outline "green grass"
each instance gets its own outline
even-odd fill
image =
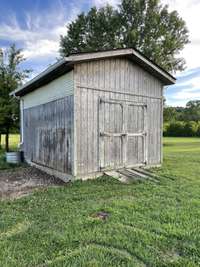
[[[0,208],[0,266],[60,266],[108,267],[113,266],[167,266],[193,267],[200,266],[200,154],[200,139],[194,138],[166,138],[164,146],[164,162],[163,167],[155,171],[162,176],[159,184],[148,182],[126,185],[120,183],[115,180],[104,177],[96,180],[83,182],[78,181],[69,186],[56,188],[36,192],[32,195],[13,201],[2,201]],[[95,218],[94,214],[99,211],[105,211],[109,213],[109,218],[104,221]]]
[[[6,162],[5,155],[5,135],[3,135],[1,136],[2,140],[2,149],[0,149],[0,170],[4,169],[15,168],[16,166],[17,165],[10,164]],[[16,151],[19,143],[20,143],[20,138],[19,134],[11,134],[9,137],[10,150],[12,151]]]

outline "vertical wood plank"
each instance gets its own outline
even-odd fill
[[[71,157],[69,162],[65,161],[66,154],[70,156],[72,143],[71,140],[72,136],[71,133],[73,125],[69,115],[67,118],[68,130],[66,132],[66,126],[64,122],[66,117],[65,110],[65,101],[69,104],[67,109],[73,111],[73,103],[69,101],[72,96],[68,96],[65,98],[61,99],[44,104],[24,110],[25,127],[24,131],[25,151],[24,150],[26,159],[31,160],[35,162],[57,170],[63,172],[71,173]],[[69,141],[67,146],[65,144],[67,139]]]

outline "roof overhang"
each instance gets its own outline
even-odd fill
[[[149,72],[160,80],[162,81],[163,85],[171,85],[175,83],[176,79],[170,74],[147,58],[142,54],[138,51],[132,48],[126,48],[124,49],[117,49],[105,51],[82,53],[73,54],[59,61],[53,65],[48,68],[37,76],[28,82],[11,93],[11,95],[18,96],[22,96],[48,83],[56,78],[73,69],[74,64],[86,61],[90,61],[109,58],[120,57],[125,57],[141,66],[144,69]]]
[[[11,96],[21,97],[28,93],[29,93],[42,86],[52,81],[62,75],[73,69],[73,64],[72,64],[64,59],[63,59],[52,65],[48,68],[42,72],[34,78],[29,81],[20,87],[10,93]]]

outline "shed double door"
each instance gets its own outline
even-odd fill
[[[144,103],[139,103],[130,101],[112,100],[108,99],[100,98],[99,103],[99,164],[101,170],[116,169],[127,167],[135,166],[139,166],[143,165],[147,163],[147,121],[146,117],[147,113],[147,105]]]

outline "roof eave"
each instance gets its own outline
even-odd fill
[[[175,84],[176,80],[177,79],[163,69],[145,57],[138,52],[133,50],[133,52],[134,60],[143,66],[144,66],[145,63],[145,68],[155,76],[162,81],[164,85],[170,85]]]
[[[43,85],[48,83],[57,77],[61,76],[69,70],[73,68],[73,65],[64,58],[60,61],[54,64],[45,70],[25,84],[10,93],[11,96],[22,96],[26,94]]]
[[[79,62],[95,60],[107,58],[120,57],[126,57],[137,63],[142,67],[162,81],[163,85],[171,85],[175,83],[176,79],[170,74],[140,53],[140,52],[132,48],[128,48],[124,49],[116,49],[108,51],[94,52],[76,54],[72,54],[72,55],[63,59],[51,66],[47,69],[28,82],[24,85],[9,94],[15,96],[22,96],[34,90],[43,85],[48,83],[54,79],[62,75],[68,71],[72,69],[74,64],[78,64]]]
[[[171,85],[175,83],[176,82],[176,78],[174,77],[159,66],[147,58],[138,51],[132,48],[128,48],[124,49],[117,49],[109,51],[95,52],[88,52],[77,54],[73,54],[65,59],[68,61],[73,61],[74,64],[77,63],[85,61],[95,60],[107,58],[118,57],[126,57],[137,63],[155,76],[162,81],[164,85]]]

